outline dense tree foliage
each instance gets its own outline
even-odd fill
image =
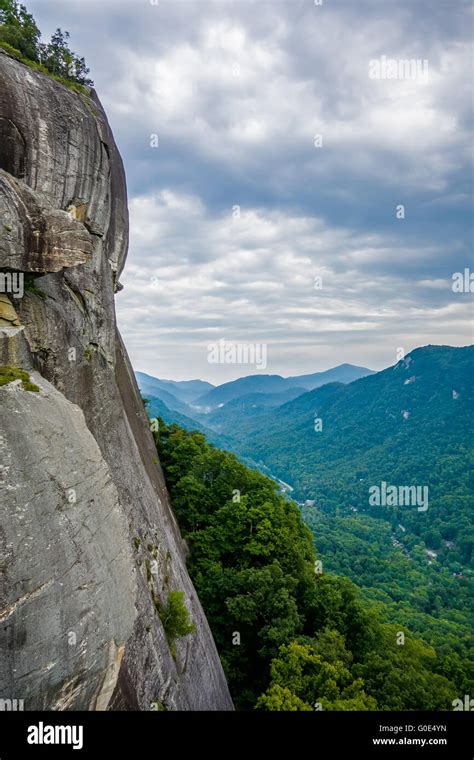
[[[472,519],[474,480],[474,399],[472,379],[474,372],[474,347],[429,346],[414,351],[393,367],[348,385],[328,384],[264,414],[243,417],[232,427],[232,450],[294,487],[293,497],[310,504],[303,509],[306,522],[313,530],[326,568],[349,577],[362,588],[368,598],[384,602],[384,615],[402,622],[442,650],[466,653],[471,643],[473,586]],[[429,504],[425,512],[415,505],[369,505],[369,489],[383,482],[400,486],[419,486],[427,489]],[[322,430],[315,431],[315,417],[322,421]]]
[[[374,518],[366,514],[346,513],[331,514],[308,505],[302,508],[304,519],[315,535],[318,549],[326,570],[348,577],[360,587],[365,597],[373,603],[380,605],[380,615],[389,622],[401,623],[445,654],[456,652],[462,656],[473,656],[472,640],[473,604],[471,571],[466,567],[461,575],[454,572],[460,565],[440,561],[433,555],[428,554],[426,546],[417,536],[388,521]]]
[[[275,483],[258,472],[247,468],[235,456],[208,444],[203,434],[188,432],[160,420],[155,438],[175,514],[190,549],[188,567],[212,629],[236,705],[241,709],[294,710],[452,709],[452,701],[467,692],[470,671],[460,655],[452,652],[449,657],[440,656],[431,646],[416,638],[405,625],[381,623],[380,602],[370,606],[350,580],[320,572],[311,533],[304,523],[298,505],[276,492]]]
[[[27,11],[26,7],[15,0],[0,0],[0,45],[10,52],[17,52],[24,60],[32,62],[54,76],[66,81],[88,86],[94,84],[88,78],[89,70],[86,66],[84,58],[78,56],[69,49],[69,33],[58,28],[52,36],[49,44],[41,43],[41,34],[32,15]]]
[[[470,519],[474,481],[473,422],[474,400],[472,380],[474,373],[474,346],[459,348],[428,346],[414,351],[394,367],[347,385],[329,384],[308,393],[254,420],[245,420],[232,432],[238,454],[244,454],[272,468],[272,472],[295,488],[294,495],[302,499],[315,499],[318,507],[327,512],[354,508],[397,524],[401,522],[411,533],[423,539],[427,546],[468,565],[471,558],[473,534]],[[425,514],[415,507],[370,506],[369,488],[382,482],[405,485],[426,485],[429,489],[429,508]],[[322,430],[315,432],[314,417],[321,419]]]

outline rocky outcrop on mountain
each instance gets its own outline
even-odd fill
[[[210,630],[185,566],[186,549],[171,509],[155,447],[127,354],[116,328],[114,300],[128,247],[128,213],[123,165],[96,92],[78,94],[0,51],[0,445],[0,698],[24,699],[25,709],[232,709],[232,703]],[[159,615],[171,591],[181,590],[196,632],[170,641]],[[2,383],[2,367],[27,370],[31,383],[15,380]],[[23,294],[8,291],[12,276],[22,276]]]

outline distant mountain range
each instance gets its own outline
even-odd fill
[[[209,390],[194,401],[194,405],[206,411],[213,410],[235,399],[251,394],[283,394],[289,392],[294,398],[296,390],[303,393],[331,382],[349,383],[361,377],[373,374],[373,370],[348,364],[343,364],[323,372],[285,378],[279,375],[253,375],[240,378],[234,381],[228,382]]]
[[[285,378],[278,375],[251,375],[217,386],[201,380],[173,381],[156,378],[142,372],[136,372],[137,381],[142,395],[149,400],[151,406],[157,399],[161,402],[160,409],[166,413],[166,422],[174,422],[188,428],[202,425],[217,432],[225,432],[225,426],[232,423],[235,415],[249,414],[253,415],[270,407],[277,407],[311,390],[330,382],[349,383],[359,378],[374,374],[372,370],[349,364],[342,364],[334,368],[322,372]],[[183,421],[182,416],[172,415],[175,411],[189,419]]]
[[[371,600],[387,602],[398,625],[402,621],[434,643],[449,641],[454,648],[467,646],[471,624],[472,550],[474,540],[472,524],[474,477],[474,347],[429,346],[417,348],[394,365],[378,373],[346,364],[323,373],[288,378],[258,375],[203,389],[198,380],[186,386],[187,400],[171,398],[170,381],[161,381],[136,373],[142,392],[150,400],[150,411],[185,428],[201,430],[215,446],[233,451],[245,463],[271,476],[299,501],[307,524],[312,528],[327,569],[350,576]],[[423,502],[372,505],[369,500],[371,489],[391,486],[427,496]],[[150,391],[162,395],[154,399]]]
[[[207,382],[199,380],[181,381],[162,380],[141,372],[135,372],[140,389],[143,394],[150,394],[157,397],[161,397],[161,393],[173,396],[177,400],[186,403],[190,403],[200,396],[216,387]]]
[[[403,485],[426,484],[430,489],[430,514],[425,524],[436,518],[448,521],[460,507],[456,494],[467,493],[472,450],[465,445],[472,433],[474,357],[474,347],[426,346],[413,351],[395,365],[377,373],[365,368],[344,364],[324,372],[285,378],[278,375],[253,375],[215,387],[201,381],[182,383],[158,380],[137,372],[141,392],[149,399],[151,411],[188,429],[200,429],[217,445],[229,448],[245,460],[291,485],[295,498],[315,500],[321,508],[349,507],[369,511],[368,489],[371,484],[393,481]],[[418,514],[412,529],[417,533]]]
[[[390,477],[402,483],[432,483],[434,492],[448,461],[448,452],[457,453],[456,463],[449,461],[449,469],[455,466],[458,473],[457,486],[465,482],[469,470],[466,444],[473,429],[474,346],[456,348],[445,346],[427,346],[415,350],[391,367],[346,385],[330,383],[299,396],[275,409],[268,409],[257,418],[242,419],[232,435],[236,448],[272,468],[277,476],[290,483],[301,497],[316,494],[328,504],[339,499],[340,491],[333,484],[346,478],[352,501],[367,502],[367,483],[375,483]],[[456,485],[450,475],[448,484],[452,492]]]

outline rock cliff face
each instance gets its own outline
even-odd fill
[[[123,166],[103,110],[93,90],[90,97],[76,93],[0,52],[0,366],[26,369],[38,390],[27,390],[20,379],[0,386],[0,698],[24,699],[25,709],[149,709],[153,703],[170,710],[233,709],[211,633],[185,567],[185,548],[170,506],[155,448],[129,361],[116,327],[114,299],[128,246],[128,214]],[[174,641],[173,655],[154,602],[166,604],[170,590],[184,591],[186,604],[197,631]],[[22,273],[25,294],[13,291],[12,281]]]

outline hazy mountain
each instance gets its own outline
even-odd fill
[[[187,404],[174,396],[173,394],[162,388],[158,388],[154,389],[154,393],[149,393],[150,385],[148,385],[148,392],[142,387],[140,387],[142,397],[146,399],[161,400],[169,410],[173,410],[184,415],[188,415],[189,408]]]
[[[222,431],[232,435],[232,428],[241,424],[244,418],[254,419],[256,415],[263,414],[271,408],[276,408],[307,392],[304,388],[291,388],[281,393],[254,393],[235,398],[207,414],[195,415],[209,427],[218,432]],[[192,412],[195,414],[195,407]]]
[[[191,402],[203,394],[213,389],[213,385],[205,381],[200,380],[178,381],[163,380],[141,372],[135,372],[138,384],[141,391],[144,395],[148,394],[165,399],[162,393],[164,392],[170,394],[180,401],[186,404]]]
[[[337,382],[348,383],[365,376],[373,374],[373,370],[348,364],[343,364],[338,367],[333,368],[323,372],[285,378],[279,375],[251,375],[217,386],[195,400],[194,404],[203,409],[214,409],[236,398],[253,393],[283,393],[293,388],[313,389],[330,382]]]
[[[281,393],[290,387],[286,383],[284,378],[278,375],[252,375],[225,383],[213,389],[196,399],[195,405],[203,409],[214,409],[238,397],[254,393],[267,394]]]
[[[329,382],[333,382],[350,383],[358,379],[375,373],[373,370],[355,365],[344,363],[328,370],[311,374],[291,377],[287,378],[293,385],[311,390]]]
[[[204,433],[209,441],[220,448],[229,448],[232,444],[231,440],[226,436],[220,435],[200,422],[182,413],[174,408],[170,408],[161,398],[149,395],[145,396],[147,403],[147,412],[150,418],[160,417],[168,424],[175,424],[189,431],[198,431]]]

